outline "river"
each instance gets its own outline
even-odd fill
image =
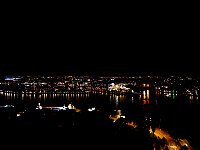
[[[0,105],[14,105],[20,109],[25,109],[31,107],[36,107],[39,103],[43,106],[61,106],[65,105],[72,104],[77,108],[82,109],[95,108],[99,110],[104,111],[108,113],[114,113],[120,111],[121,114],[134,121],[148,125],[152,125],[153,124],[165,130],[170,132],[174,137],[181,138],[185,138],[191,142],[194,146],[199,146],[198,139],[200,132],[199,125],[200,127],[199,119],[200,107],[198,97],[185,96],[181,95],[174,94],[170,95],[164,94],[157,94],[153,93],[148,90],[144,90],[141,95],[122,95],[106,94],[98,93],[76,94],[72,93],[52,94],[24,94],[6,93],[0,92]]]

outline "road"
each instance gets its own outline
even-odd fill
[[[169,150],[180,150],[180,146],[178,146],[177,142],[171,137],[169,133],[165,131],[160,129],[161,128],[156,128],[154,134],[156,137],[160,137],[162,140],[163,136],[167,141]]]
[[[160,137],[162,140],[163,136],[167,141],[169,150],[179,150],[182,148],[180,147],[186,145],[188,149],[189,150],[193,150],[193,149],[189,143],[186,139],[179,139],[178,143],[175,139],[172,138],[168,132],[163,130],[159,128],[156,128],[154,134],[156,137]],[[151,129],[150,132],[152,132]]]
[[[167,145],[168,149],[171,150],[181,150],[182,145],[183,146],[187,146],[188,150],[193,150],[193,149],[189,142],[185,139],[180,139],[177,141],[171,137],[171,136],[168,132],[163,130],[159,128],[156,128],[154,134],[155,136],[160,138],[161,140],[164,137],[167,141],[168,144]],[[111,118],[114,122],[122,116],[118,115],[110,115],[110,120]],[[134,122],[129,122],[126,124],[135,128],[137,127],[137,124]],[[152,131],[150,128],[150,133],[152,133]]]

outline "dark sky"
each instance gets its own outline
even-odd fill
[[[195,12],[186,12],[174,11],[172,12],[168,10],[155,12],[131,11],[119,11],[87,10],[79,12],[73,11],[66,12],[66,11],[55,12],[51,11],[39,11],[26,9],[26,11],[8,12],[4,12],[4,16],[1,31],[1,58],[0,71],[4,73],[77,73],[108,74],[106,73],[117,74],[126,74],[150,72],[156,73],[175,72],[198,72],[198,61],[199,57],[197,52],[199,48],[199,27],[198,20],[194,17]]]

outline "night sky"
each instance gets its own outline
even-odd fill
[[[198,20],[194,17],[195,12],[172,12],[168,10],[160,12],[147,12],[127,10],[127,12],[98,10],[94,10],[81,12],[72,11],[66,12],[64,10],[56,13],[48,11],[39,11],[34,10],[30,11],[4,12],[4,16],[1,30],[1,52],[0,69],[1,73],[11,73],[60,74],[104,74],[102,75],[110,74],[117,75],[121,74],[126,75],[137,73],[198,73],[199,67],[198,61],[199,57],[197,52],[199,48],[199,25]]]

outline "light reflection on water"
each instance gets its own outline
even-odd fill
[[[5,102],[12,103],[20,103],[20,101],[23,101],[23,103],[33,103],[40,102],[44,104],[49,105],[47,104],[55,105],[59,104],[60,105],[72,102],[77,104],[81,103],[85,105],[88,102],[95,106],[97,102],[100,106],[101,104],[99,103],[104,103],[101,105],[109,105],[113,107],[111,108],[120,108],[127,104],[125,103],[130,103],[135,104],[133,103],[139,102],[146,105],[151,104],[153,103],[158,104],[157,96],[158,97],[163,95],[166,97],[170,99],[174,99],[174,101],[177,97],[177,91],[162,91],[164,92],[159,91],[155,91],[155,95],[150,95],[152,94],[148,89],[142,91],[141,94],[136,97],[134,96],[121,95],[117,95],[111,94],[112,95],[106,94],[102,94],[95,93],[97,94],[81,93],[76,93],[78,94],[70,93],[61,93],[55,94],[57,93],[48,94],[44,94],[24,93],[20,94],[11,92],[7,93],[0,92],[0,105],[2,102],[7,103]],[[196,101],[194,100],[198,100],[198,97],[190,96],[188,96],[188,102],[191,103]],[[94,96],[97,95],[99,96]]]
[[[30,104],[37,105],[39,102],[43,105],[57,106],[61,106],[65,105],[66,106],[71,102],[76,108],[80,108],[85,107],[90,108],[90,106],[95,106],[97,109],[100,108],[112,110],[117,110],[120,114],[126,112],[126,115],[130,114],[131,118],[135,119],[136,118],[142,116],[141,109],[137,108],[141,108],[145,115],[150,116],[154,115],[156,119],[162,118],[162,122],[158,123],[164,128],[173,127],[180,124],[185,133],[185,129],[193,128],[191,125],[196,123],[195,120],[191,120],[187,121],[187,117],[191,113],[194,117],[192,118],[197,118],[199,113],[196,111],[200,111],[196,104],[194,108],[187,105],[193,104],[198,102],[198,97],[190,95],[178,98],[177,91],[166,91],[162,92],[160,91],[156,91],[155,94],[148,90],[143,90],[140,95],[136,96],[118,95],[110,94],[112,95],[106,94],[84,94],[80,93],[76,94],[71,93],[55,94],[56,93],[50,94],[24,94],[6,93],[0,92],[0,105],[10,104],[15,103]],[[176,118],[180,118],[184,118],[179,120]],[[169,103],[166,103],[166,98]],[[186,128],[182,127],[184,124]],[[173,105],[167,105],[171,104]]]
[[[129,99],[132,104],[136,98],[130,97],[128,97],[124,95],[105,94],[99,93],[101,94],[95,93],[97,94],[79,93],[76,94],[72,93],[62,93],[54,94],[56,93],[46,94],[42,94],[26,93],[22,93],[20,94],[11,92],[7,93],[0,92],[0,105],[7,104],[24,104],[31,105],[31,104],[35,105],[40,102],[43,105],[62,105],[70,103],[74,103],[74,105],[79,105],[80,107],[84,105],[89,107],[90,105],[93,106],[105,108],[108,107],[116,109],[121,109],[125,103],[126,103]]]

